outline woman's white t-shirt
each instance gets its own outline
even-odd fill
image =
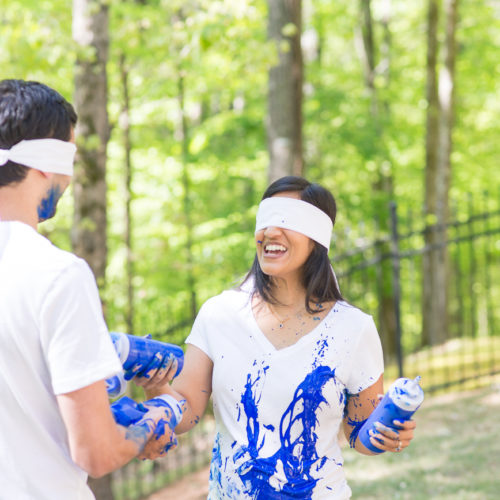
[[[253,315],[249,293],[242,290],[231,290],[209,299],[201,309],[186,343],[193,344],[205,352],[213,362],[212,396],[216,421],[216,434],[211,466],[209,499],[283,499],[290,498],[313,499],[346,499],[352,496],[344,475],[342,456],[337,437],[343,416],[347,394],[356,394],[372,385],[383,373],[383,356],[379,337],[372,317],[345,302],[338,302],[316,328],[289,347],[276,349],[260,330]]]

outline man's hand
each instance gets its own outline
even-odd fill
[[[148,412],[142,420],[135,425],[146,425],[153,433],[142,451],[137,457],[141,459],[148,459],[152,460],[161,457],[165,456],[167,452],[175,448],[178,443],[172,425],[176,421],[173,418],[172,412],[169,408],[153,407]]]

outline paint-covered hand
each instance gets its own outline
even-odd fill
[[[136,372],[133,376],[133,380],[135,384],[142,387],[147,390],[153,390],[171,382],[178,370],[178,361],[174,354],[166,354],[162,357],[161,353],[157,353],[146,367]]]
[[[395,430],[388,427],[379,422],[373,424],[376,430],[370,430],[369,432],[372,445],[384,451],[399,452],[408,447],[414,436],[414,431],[416,427],[416,422],[413,420],[408,420],[404,422],[400,422],[394,419],[393,424],[399,430]]]
[[[145,428],[150,436],[138,458],[143,459],[148,459],[152,460],[164,456],[169,451],[173,449],[177,446],[178,442],[172,426],[172,413],[171,409],[158,407],[152,407],[145,415],[143,419],[134,425]]]

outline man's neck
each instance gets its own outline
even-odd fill
[[[24,223],[32,227],[37,231],[38,217],[36,207],[32,207],[32,203],[26,203],[30,199],[29,195],[20,183],[13,187],[8,186],[0,188],[0,221],[16,221]]]

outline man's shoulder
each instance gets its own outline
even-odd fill
[[[11,258],[17,258],[22,264],[28,268],[44,269],[52,271],[56,271],[75,266],[84,268],[88,267],[84,261],[71,252],[62,249],[53,244],[48,238],[26,225],[21,223],[13,223],[11,227],[12,241],[13,246],[12,251],[17,254]]]

